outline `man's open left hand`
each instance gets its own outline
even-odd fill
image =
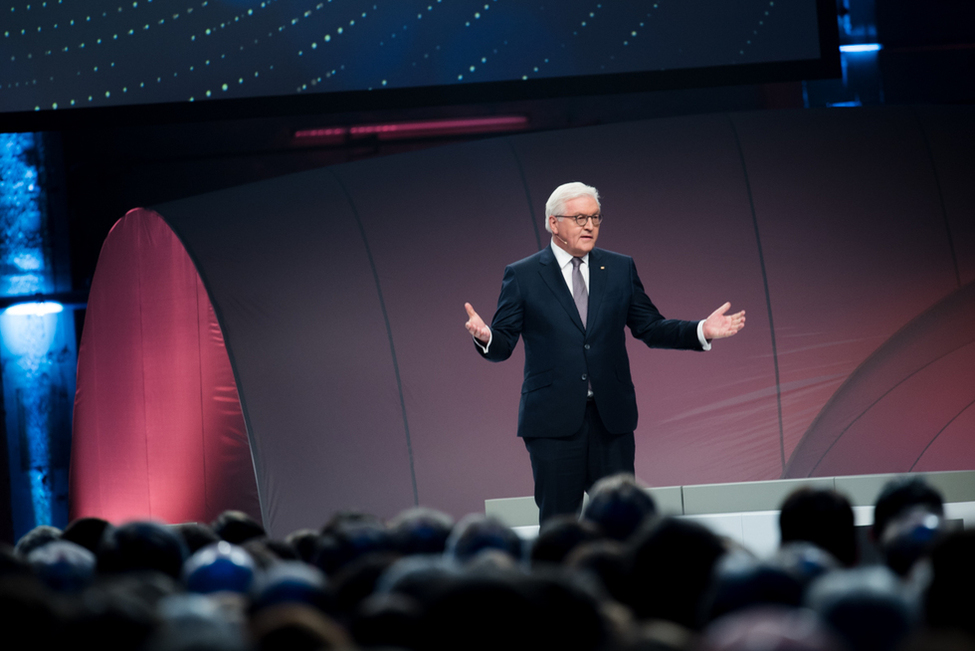
[[[731,308],[730,302],[726,302],[709,316],[705,321],[703,327],[703,332],[705,339],[710,340],[729,337],[735,334],[743,328],[745,323],[745,310],[727,316],[726,312]]]

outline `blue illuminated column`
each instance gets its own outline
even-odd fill
[[[45,143],[41,134],[0,134],[0,297],[24,297],[24,301],[0,311],[0,363],[2,367],[3,407],[8,455],[14,535],[16,539],[40,523],[63,527],[68,518],[67,479],[76,366],[76,352],[73,313],[55,302],[35,302],[41,296],[71,288],[56,287],[47,196],[45,190]]]

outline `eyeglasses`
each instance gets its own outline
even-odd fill
[[[576,215],[556,215],[556,219],[569,219],[574,220],[577,225],[581,226],[585,226],[587,222],[591,219],[594,226],[598,227],[601,223],[602,219],[602,215],[598,213],[593,215],[586,215],[582,214]]]

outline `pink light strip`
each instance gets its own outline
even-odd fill
[[[330,139],[346,137],[357,138],[375,136],[381,139],[389,139],[464,133],[472,133],[520,129],[528,125],[528,118],[524,116],[499,116],[495,117],[443,119],[366,125],[350,127],[336,127],[300,130],[294,134],[295,140],[308,138],[321,139]]]
[[[329,128],[308,129],[296,131],[294,135],[295,139],[308,138],[331,138],[344,136],[349,130],[345,127],[333,127]]]

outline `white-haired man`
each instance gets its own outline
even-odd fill
[[[744,311],[727,316],[728,302],[702,321],[665,320],[645,293],[631,257],[595,248],[602,219],[598,193],[594,187],[575,182],[557,187],[546,204],[546,228],[552,235],[551,243],[540,252],[506,267],[496,312],[489,328],[469,303],[464,304],[468,314],[467,329],[474,338],[478,353],[492,361],[507,360],[521,336],[525,343],[525,367],[518,421],[518,436],[523,438],[530,455],[541,522],[557,514],[579,512],[584,492],[600,478],[621,472],[634,473],[635,444],[633,435],[637,422],[637,406],[625,345],[624,327],[650,347],[708,350],[712,339],[732,336],[745,325]]]

